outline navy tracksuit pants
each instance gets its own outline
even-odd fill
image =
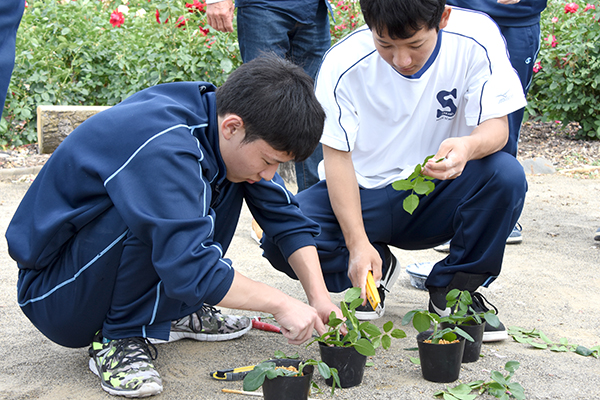
[[[412,216],[403,210],[402,204],[409,191],[395,191],[391,185],[380,189],[360,189],[363,218],[366,232],[371,242],[380,252],[384,261],[384,247],[391,246],[408,250],[413,250],[430,248],[452,239],[449,255],[436,264],[426,282],[426,286],[445,287],[449,285],[457,272],[485,276],[481,285],[486,286],[500,274],[506,240],[515,225],[523,208],[527,185],[523,169],[515,158],[504,152],[498,152],[483,159],[468,162],[461,176],[453,180],[435,181],[436,189],[427,196],[421,196],[420,203]],[[347,274],[349,255],[341,230],[331,207],[325,180],[296,195],[304,214],[321,225],[322,233],[315,238],[325,282],[330,292],[340,292],[352,286]],[[263,243],[264,255],[275,268],[296,279],[295,274],[276,246],[265,233]]]
[[[523,88],[524,93],[526,97],[533,78],[533,67],[539,51],[540,45],[540,23],[534,25],[521,27],[503,26],[499,26],[506,42],[511,64],[518,74]],[[503,150],[516,157],[518,148],[518,143],[520,135],[521,124],[524,116],[524,108],[522,108],[508,115],[509,129],[509,139]]]
[[[51,264],[39,270],[21,269],[17,285],[18,291],[18,302],[23,312],[42,333],[54,342],[67,347],[83,347],[90,344],[96,332],[101,329],[104,337],[111,339],[134,337],[148,337],[166,340],[169,336],[171,321],[190,314],[200,309],[204,303],[186,304],[168,296],[152,264],[152,247],[143,243],[130,232],[115,207],[111,207],[101,215],[78,231],[68,243],[57,251],[57,256]],[[242,205],[243,193],[240,185],[226,185],[212,205],[216,213],[214,241],[220,243],[225,253],[234,235]]]

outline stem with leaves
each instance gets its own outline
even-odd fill
[[[449,388],[445,391],[441,390],[433,394],[434,396],[441,397],[445,400],[473,400],[478,396],[486,393],[502,400],[516,399],[521,400],[525,400],[524,390],[520,383],[510,381],[521,363],[515,361],[508,361],[505,365],[504,369],[509,373],[505,375],[498,371],[492,371],[491,376],[492,380],[487,382],[480,380],[465,384],[461,384],[452,388]],[[471,391],[477,391],[477,394],[472,394]]]
[[[422,174],[422,170],[429,159],[433,158],[433,155],[426,157],[422,164],[417,164],[412,174],[408,177],[404,179],[396,181],[391,186],[396,190],[411,190],[411,194],[404,199],[403,203],[403,207],[405,211],[412,215],[412,214],[417,207],[420,200],[418,195],[427,195],[435,189],[435,184],[431,181],[436,179]],[[439,162],[443,160],[443,158],[436,161]]]
[[[512,336],[514,340],[520,343],[528,344],[537,349],[548,349],[555,352],[574,352],[577,354],[584,356],[592,356],[599,359],[600,345],[589,348],[579,345],[569,343],[566,338],[562,338],[557,342],[555,342],[549,338],[542,332],[536,329],[528,330],[518,327],[510,327],[508,333]]]

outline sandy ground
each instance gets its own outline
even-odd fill
[[[600,179],[588,180],[555,175],[528,175],[529,191],[522,219],[524,243],[507,247],[502,275],[488,288],[480,291],[500,309],[500,318],[506,325],[541,330],[552,339],[567,338],[569,342],[590,347],[600,345],[600,318],[597,311],[600,300],[600,242],[594,242],[593,234],[600,225]],[[101,389],[98,378],[88,370],[87,348],[71,349],[61,347],[51,342],[38,332],[21,312],[16,303],[17,268],[7,253],[5,239],[0,242],[0,399],[114,399]],[[217,369],[254,364],[271,356],[276,349],[291,354],[297,352],[304,358],[318,358],[317,346],[291,346],[281,335],[253,330],[237,340],[217,343],[182,341],[158,346],[159,354],[156,365],[163,379],[164,391],[155,398],[170,399],[236,399],[242,396],[221,393],[222,388],[241,389],[241,382],[224,382],[211,379],[208,373]],[[527,399],[600,399],[600,359],[569,353],[555,353],[508,340],[483,346],[481,359],[475,363],[463,364],[460,381],[490,380],[490,370],[501,370],[508,360],[517,360],[521,365],[513,379],[524,386]],[[438,384],[424,381],[419,368],[409,360],[418,354],[408,349],[416,346],[415,330],[405,327],[408,337],[394,342],[390,351],[380,351],[371,360],[375,365],[366,369],[364,382],[358,387],[336,391],[337,399],[431,399],[436,391],[455,384]],[[261,250],[250,237],[250,214],[245,211],[228,255],[241,273],[270,284],[298,298],[305,299],[300,285],[272,269],[261,255]],[[391,320],[398,325],[406,311],[426,306],[428,294],[412,287],[403,267],[415,261],[437,261],[445,255],[431,250],[410,252],[394,250],[402,266],[401,277],[386,300],[386,316],[376,324]],[[27,183],[0,183],[0,232],[4,234],[11,217],[28,187]],[[338,302],[340,294],[331,294]],[[329,398],[328,393],[315,398]],[[326,387],[319,377],[316,382]],[[237,311],[247,315],[257,314]]]

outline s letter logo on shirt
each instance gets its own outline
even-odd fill
[[[456,115],[457,108],[454,102],[457,97],[457,89],[455,88],[450,92],[442,90],[438,93],[436,97],[442,108],[437,110],[437,119],[443,118],[446,119],[451,119]]]

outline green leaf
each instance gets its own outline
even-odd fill
[[[381,337],[381,346],[386,350],[390,348],[391,346],[391,337],[387,335],[385,335]]]
[[[371,356],[375,355],[375,349],[371,342],[365,338],[360,338],[353,347],[361,354],[367,356]]]
[[[388,333],[392,328],[393,330],[393,321],[386,321],[388,322],[384,323],[383,328],[384,332]]]
[[[589,349],[583,346],[579,345],[575,350],[575,354],[576,353],[583,356],[589,356],[594,352]]]
[[[391,332],[391,336],[396,339],[406,338],[407,336],[405,332],[403,330],[396,328]]]
[[[403,207],[405,211],[412,215],[412,214],[417,207],[419,203],[419,198],[416,194],[411,194],[404,199],[403,203]]]
[[[407,190],[413,189],[414,185],[413,183],[405,180],[399,180],[392,183],[392,188],[398,191]]]
[[[553,341],[548,338],[544,333],[540,331],[540,338],[545,342],[548,344],[553,344]]]
[[[472,390],[473,389],[469,386],[465,384],[460,384],[456,386],[448,389],[448,392],[458,397],[461,396],[469,394]],[[464,397],[460,397],[461,399]]]
[[[259,364],[244,377],[243,384],[243,390],[248,391],[253,391],[258,389],[263,384],[267,371],[275,369],[275,363],[271,362],[264,362]]]
[[[417,194],[426,195],[427,195],[432,192],[435,188],[435,186],[433,182],[429,181],[419,181],[415,186],[414,190]]]
[[[360,287],[354,287],[347,290],[344,297],[344,302],[349,303],[350,303],[354,300],[359,298],[360,296],[361,291]]]
[[[524,389],[519,383],[513,382],[508,384],[508,388],[512,396],[519,400],[524,400],[525,398]]]
[[[285,358],[286,358],[286,356],[284,352],[280,350],[276,350],[274,353],[274,358],[278,359]]]
[[[431,320],[427,314],[423,313],[416,313],[413,318],[413,325],[415,329],[419,332],[421,332],[425,331],[429,329],[431,325]]]
[[[414,364],[416,365],[420,365],[420,359],[417,357],[410,357],[410,361]]]
[[[329,379],[331,376],[331,372],[329,366],[324,362],[320,361],[317,366],[318,366],[318,370],[320,375],[325,379]]]
[[[505,386],[508,383],[505,378],[503,374],[497,371],[492,371],[491,373],[491,377],[492,379],[500,384]]]
[[[512,361],[509,361],[505,364],[504,369],[509,372],[513,373],[519,368],[520,364],[519,362],[510,360]]]
[[[367,322],[366,325],[364,322],[360,325],[360,329],[366,332],[370,337],[382,335],[381,334],[381,332],[379,328],[375,325],[371,323]]]

